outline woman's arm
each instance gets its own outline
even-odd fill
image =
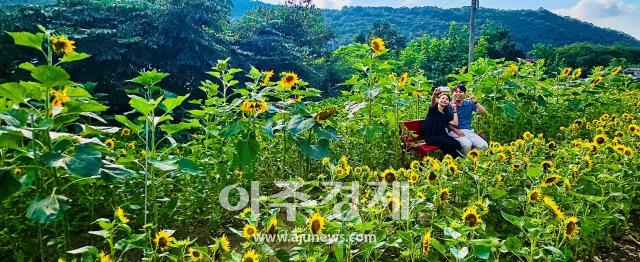
[[[458,124],[457,106],[456,108],[456,106],[452,106],[452,108],[453,120],[448,123],[455,126],[459,125]]]
[[[437,106],[437,97],[441,92],[440,93],[440,89],[439,87],[435,89],[434,90],[431,101],[430,106],[430,107],[434,107]]]

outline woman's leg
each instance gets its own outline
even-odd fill
[[[461,146],[459,142],[453,138],[452,138],[448,136],[432,136],[425,139],[425,140],[428,144],[440,147],[441,150],[446,154],[452,155],[453,157],[457,157],[461,156],[460,152],[458,151],[461,151]]]

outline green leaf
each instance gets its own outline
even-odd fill
[[[287,262],[291,260],[290,259],[289,252],[286,251],[282,249],[278,249],[275,253],[275,255],[278,260],[279,261],[283,262]]]
[[[294,136],[312,128],[315,124],[315,119],[313,118],[303,119],[302,116],[297,115],[292,118],[287,127],[288,131]]]
[[[100,177],[106,181],[112,181],[118,179],[122,179],[127,178],[132,176],[136,173],[135,172],[124,167],[124,166],[111,163],[104,161],[103,160],[103,165],[101,169],[100,170]]]
[[[59,61],[62,62],[71,62],[85,59],[86,58],[90,57],[91,56],[85,53],[71,52],[72,53],[65,54],[61,60]]]
[[[8,33],[13,39],[16,45],[31,47],[38,50],[42,51],[42,45],[45,35],[42,33],[37,33],[35,34],[27,32],[8,32]]]
[[[130,99],[129,104],[135,109],[139,112],[144,115],[147,115],[157,107],[157,105],[154,100],[148,101],[143,98],[133,95],[129,95]]]
[[[510,251],[517,254],[522,248],[522,242],[516,237],[509,237],[505,240],[504,240],[503,244],[505,248]]]
[[[233,136],[237,134],[244,129],[244,124],[242,121],[238,120],[232,122],[222,130],[221,135],[223,137],[229,137]]]
[[[67,165],[67,171],[74,175],[85,177],[91,177],[98,176],[102,167],[102,163],[101,159],[102,155],[96,148],[93,144],[80,144],[76,146],[74,154],[69,161]]]
[[[309,143],[306,139],[297,139],[298,146],[300,151],[302,155],[309,158],[313,160],[320,160],[327,156],[328,156],[332,153],[329,149],[329,144],[328,140],[320,140],[318,144],[313,145]]]
[[[511,118],[515,118],[518,116],[518,112],[514,103],[508,100],[507,100],[503,102],[502,107],[504,113],[507,117]]]
[[[143,130],[143,125],[136,124],[129,120],[126,116],[122,115],[116,115],[115,118],[115,120],[121,123],[133,131],[133,133],[138,133]]]
[[[459,250],[454,246],[450,246],[452,247],[449,247],[450,252],[457,258],[459,259],[463,259],[469,254],[469,250],[467,246],[463,247]]]
[[[474,245],[474,255],[481,259],[485,260],[489,259],[491,252],[491,246],[485,245]]]
[[[432,242],[431,245],[442,255],[446,257],[447,255],[445,247],[436,239],[434,238],[432,238]]]
[[[0,85],[0,97],[4,97],[18,103],[23,103],[26,101],[25,100],[28,96],[25,89],[18,83],[12,82],[8,82],[10,83],[5,83]]]
[[[195,161],[188,159],[180,159],[178,162],[178,166],[180,170],[186,173],[192,174],[195,175],[200,175],[203,173],[202,172]]]
[[[182,104],[185,100],[185,99],[189,97],[188,93],[187,95],[183,96],[179,96],[174,98],[170,98],[163,101],[162,104],[163,105],[165,106],[165,112],[170,112],[174,109]]]
[[[40,197],[36,197],[29,205],[27,209],[27,216],[31,221],[38,222],[42,224],[47,224],[61,219],[64,215],[64,212],[70,207],[66,204],[70,200],[64,196],[52,194],[40,200]]]
[[[182,123],[174,124],[164,124],[160,126],[160,129],[165,132],[166,132],[168,136],[169,136],[175,133],[185,130],[200,126],[200,122],[180,122]]]
[[[132,234],[123,239],[120,239],[117,243],[116,241],[115,247],[117,250],[121,250],[124,253],[129,250],[137,248],[141,249],[145,247],[147,243],[146,242],[146,234]]]
[[[257,158],[259,150],[259,144],[257,140],[256,141],[256,136],[254,132],[250,132],[248,136],[247,140],[239,140],[236,144],[236,153],[234,156],[234,160],[233,162],[235,167],[239,167],[244,168],[255,162]]]
[[[68,251],[67,252],[67,253],[74,254],[80,254],[89,253],[90,255],[97,256],[99,253],[98,249],[96,247],[92,246],[85,246],[74,250]]]
[[[72,100],[64,104],[64,108],[67,110],[63,113],[72,114],[76,113],[97,112],[101,112],[105,111],[109,108],[93,100]]]
[[[317,125],[314,127],[314,131],[318,136],[319,138],[323,138],[331,141],[335,141],[339,139],[336,128],[330,127],[322,127]]]
[[[342,242],[338,242],[334,244],[334,248],[333,248],[336,259],[337,262],[343,262],[344,260],[344,243]]]
[[[501,189],[497,188],[494,188],[489,191],[490,198],[491,197],[493,200],[497,200],[506,195],[507,195],[507,192]]]
[[[0,174],[0,200],[2,200],[7,197],[19,191],[21,187],[21,183],[11,174],[9,170],[6,171],[1,173]]]
[[[525,223],[525,219],[521,217],[514,216],[501,211],[502,217],[509,222],[514,225],[521,229],[522,229]]]
[[[75,84],[70,81],[70,76],[62,67],[56,66],[45,65],[41,65],[33,68],[32,67],[31,74],[32,77],[37,80],[41,83],[47,88],[58,86],[70,86]]]
[[[156,69],[154,69],[150,71],[141,71],[138,77],[135,78],[128,81],[140,84],[146,87],[150,87],[155,85],[161,81],[170,74],[158,72]]]
[[[150,163],[155,167],[163,171],[171,171],[176,170],[178,167],[177,161],[179,160],[174,159],[160,160],[153,158],[154,159],[149,159],[149,163]]]
[[[0,130],[0,148],[21,149],[21,144],[23,136],[22,133],[14,131],[10,131]]]

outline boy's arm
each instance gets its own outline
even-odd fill
[[[472,95],[469,99],[471,102],[475,104],[476,108],[476,112],[482,115],[489,115],[489,114],[485,107],[478,102],[476,97]]]
[[[464,137],[465,135],[464,133],[454,126],[453,125],[449,125],[447,128],[452,132],[459,136],[460,137]]]

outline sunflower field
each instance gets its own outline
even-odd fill
[[[451,84],[465,84],[491,114],[474,120],[475,127],[491,144],[485,151],[472,150],[467,157],[455,159],[435,153],[422,159],[403,151],[399,135],[401,122],[425,117],[434,85],[427,77],[396,71],[392,62],[385,60],[385,39],[375,38],[366,47],[368,54],[350,65],[357,73],[341,85],[349,87],[338,96],[327,98],[293,72],[279,72],[277,68],[236,69],[228,60],[220,60],[208,73],[209,79],[195,85],[206,95],[197,99],[167,91],[162,82],[170,75],[153,69],[144,70],[124,84],[130,107],[125,114],[107,114],[108,107],[91,93],[92,83],[75,83],[65,69],[68,64],[90,57],[73,40],[40,26],[38,32],[9,32],[16,45],[34,50],[35,57],[19,65],[28,78],[0,84],[0,251],[3,261],[378,261],[570,261],[589,258],[627,232],[639,212],[640,188],[640,86],[617,67],[605,65],[591,69],[569,68],[548,74],[544,61],[511,61],[480,59],[449,77]]]

